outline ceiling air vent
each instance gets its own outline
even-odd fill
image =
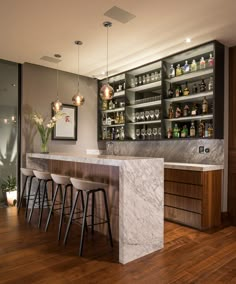
[[[44,56],[39,59],[42,60],[52,63],[57,63],[61,62],[61,60],[57,58],[54,57]]]
[[[118,21],[122,23],[126,23],[130,21],[134,18],[136,17],[136,16],[116,6],[114,6],[103,14],[106,16]]]

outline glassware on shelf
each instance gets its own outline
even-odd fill
[[[180,64],[178,64],[176,68],[176,76],[178,76],[182,75],[182,67],[181,69]]]
[[[150,83],[150,75],[148,74],[146,74],[146,82],[147,84]]]
[[[140,121],[140,114],[141,113],[137,112],[135,114],[135,120],[136,122]]]
[[[206,67],[206,63],[204,57],[201,57],[200,62],[200,69],[205,69]]]
[[[119,140],[124,140],[125,136],[124,128],[123,125],[120,129],[119,134]]]
[[[158,129],[157,128],[153,128],[152,132],[155,140],[156,138],[157,140]]]
[[[156,70],[154,73],[154,78],[156,82],[158,79],[158,72]]]
[[[152,82],[155,81],[155,76],[153,71],[151,74],[151,80]]]
[[[139,128],[138,127],[135,131],[135,134],[138,140],[140,137],[140,135],[141,133]]]
[[[141,135],[143,140],[145,140],[146,132],[145,128],[142,128],[141,131]]]
[[[138,78],[138,84],[141,85],[142,85],[143,81],[142,83],[142,77],[140,75]]]
[[[139,78],[135,77],[135,86],[138,86],[138,79]]]
[[[149,111],[151,120],[154,120],[155,116],[154,110],[151,110]]]
[[[130,86],[131,88],[135,87],[135,82],[134,78],[131,78],[130,81]]]
[[[160,116],[160,110],[159,109],[155,109],[154,111],[155,119],[158,120]]]
[[[145,114],[142,110],[142,112],[140,112],[140,120],[143,121],[145,120]]]
[[[151,128],[147,128],[147,136],[149,140],[151,139],[152,131],[152,129]]]
[[[149,111],[145,111],[145,116],[146,120],[149,120],[150,114],[150,112]]]
[[[161,139],[162,135],[161,128],[160,126],[158,129],[158,138]]]
[[[144,74],[142,77],[142,83],[145,84],[146,84],[146,78]]]
[[[211,76],[208,83],[208,91],[212,91],[213,89],[213,79]]]

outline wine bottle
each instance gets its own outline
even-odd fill
[[[177,106],[175,112],[175,118],[177,118],[181,117],[181,108],[180,110],[179,106]]]
[[[125,137],[124,132],[124,128],[123,125],[120,129],[119,138],[119,140],[124,140],[124,135]]]
[[[187,104],[184,106],[183,113],[184,118],[185,117],[189,115],[189,106]]]
[[[206,90],[206,84],[203,78],[200,85],[200,92],[205,92]]]
[[[173,130],[173,137],[175,138],[179,138],[180,136],[179,129],[177,123],[176,123]]]
[[[181,138],[186,138],[188,135],[188,130],[186,125],[184,125],[182,130],[181,133]]]
[[[205,129],[204,123],[200,121],[198,128],[198,136],[200,137],[204,137]]]

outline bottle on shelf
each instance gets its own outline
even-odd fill
[[[197,71],[197,64],[195,60],[196,59],[193,59],[191,65],[191,72]]]
[[[208,112],[208,102],[206,98],[205,96],[202,102],[202,114],[207,114]]]
[[[103,113],[102,118],[102,125],[107,125],[107,117],[106,113]]]
[[[113,109],[113,103],[111,99],[108,104],[108,109],[111,110]]]
[[[167,132],[167,138],[170,139],[172,138],[172,129],[170,127]]]
[[[184,67],[183,70],[184,68],[184,73],[188,73],[190,71],[190,67],[187,60],[186,59]]]
[[[204,57],[201,57],[200,62],[200,69],[205,69],[206,67],[206,63]]]
[[[192,116],[196,116],[198,112],[198,108],[195,102],[192,106],[191,113]]]
[[[168,118],[170,119],[174,118],[174,113],[173,106],[171,103],[168,110]]]
[[[182,91],[181,85],[177,86],[177,87],[175,91],[175,97],[179,97],[182,96],[183,92]]]
[[[177,123],[175,123],[175,125],[173,129],[173,138],[179,138],[180,136],[179,130],[180,131]]]
[[[208,61],[208,67],[213,67],[214,65],[214,56],[213,58],[212,53],[210,53]]]
[[[106,140],[110,140],[111,138],[111,132],[109,128],[107,130],[106,136]]]
[[[107,118],[107,122],[106,120],[107,125],[111,125],[112,124],[112,120],[110,116],[108,117]]]
[[[175,118],[177,118],[181,117],[181,108],[180,110],[179,106],[177,106],[175,112]]]
[[[176,68],[176,73],[175,71],[176,75],[177,76],[183,75],[182,74],[182,67],[181,69],[180,64],[178,64]]]
[[[182,130],[181,133],[181,138],[186,138],[188,135],[188,129],[186,125],[184,125]]]
[[[119,138],[119,140],[124,140],[124,136],[125,136],[124,132],[124,128],[123,125],[120,129]]]
[[[154,73],[154,80],[157,81],[158,79],[159,78],[158,73],[156,70]]]
[[[205,127],[204,136],[206,139],[208,136],[208,123],[205,123]]]
[[[208,91],[212,91],[213,89],[213,79],[211,76],[208,83]]]
[[[193,121],[191,122],[190,133],[190,137],[195,137],[196,135],[196,131],[195,126]]]
[[[201,81],[200,88],[200,92],[205,92],[206,90],[206,84],[203,78]]]
[[[102,133],[102,140],[106,140],[107,138],[107,130],[104,126]]]
[[[196,83],[194,83],[192,87],[192,94],[194,94],[198,93],[198,88]]]
[[[115,136],[115,140],[119,140],[120,135],[120,131],[118,127],[116,130]]]
[[[169,70],[169,78],[171,78],[175,77],[175,70],[173,66],[173,64],[171,64],[171,66]]]
[[[153,71],[151,74],[151,78],[150,76],[151,79],[151,82],[155,81],[155,76]]]
[[[189,106],[186,104],[184,107],[183,112],[183,116],[186,117],[189,115]]]
[[[124,124],[125,122],[124,116],[123,112],[120,112],[119,118],[119,122],[120,124]]]
[[[111,130],[111,140],[115,140],[115,129],[113,127]]]
[[[167,93],[167,97],[169,98],[173,98],[174,91],[173,91],[171,83]]]
[[[198,137],[200,137],[200,138],[204,137],[205,131],[205,126],[203,122],[201,121],[199,122],[198,131]]]
[[[184,96],[186,96],[190,94],[189,87],[188,89],[188,84],[186,81],[185,87],[183,93]]]
[[[208,137],[211,138],[213,137],[213,128],[212,124],[209,124],[208,127]]]
[[[102,103],[102,107],[101,107],[103,111],[106,111],[108,108],[107,100],[103,100]]]
[[[119,124],[120,118],[119,112],[116,112],[115,120],[115,124]]]

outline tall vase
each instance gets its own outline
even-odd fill
[[[41,153],[48,153],[48,148],[47,141],[46,143],[42,143],[41,146]]]

